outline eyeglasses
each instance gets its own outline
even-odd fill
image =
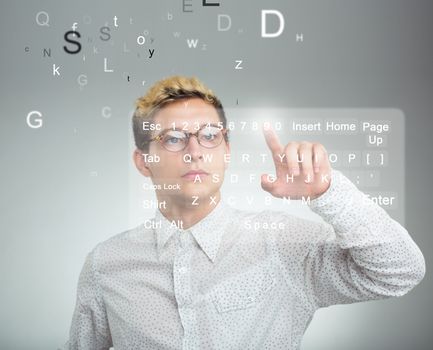
[[[227,131],[225,128],[221,128],[215,125],[209,124],[204,124],[201,128],[194,133],[186,132],[181,130],[173,129],[168,129],[160,133],[160,134],[148,141],[149,143],[153,141],[159,141],[166,150],[173,152],[177,152],[181,151],[185,149],[188,143],[191,136],[196,136],[198,143],[202,146],[206,148],[214,148],[220,145]]]

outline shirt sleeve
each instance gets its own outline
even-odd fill
[[[389,216],[385,210],[371,200],[338,170],[332,169],[330,186],[326,192],[309,203],[310,209],[324,219],[325,223],[321,224],[315,239],[310,243],[303,261],[303,272],[306,289],[311,301],[316,308],[337,304],[351,303],[404,295],[422,280],[425,274],[425,261],[422,253],[410,236],[407,230]]]
[[[105,308],[101,293],[97,272],[95,268],[95,256],[97,253],[97,246],[93,251],[88,254],[86,258],[79,277],[75,309],[73,314],[70,332],[69,339],[64,346],[64,350],[108,350],[112,345],[112,341],[109,327]]]

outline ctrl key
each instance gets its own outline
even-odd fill
[[[365,193],[367,198],[374,202],[375,203],[386,209],[397,209],[398,205],[398,198],[397,193],[381,193],[377,192],[373,193],[371,192],[369,193]]]

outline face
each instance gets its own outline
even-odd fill
[[[159,201],[168,199],[189,205],[193,202],[195,195],[199,198],[196,202],[210,201],[210,197],[218,194],[224,179],[224,174],[228,165],[223,156],[230,153],[230,148],[224,139],[214,148],[207,148],[199,144],[196,136],[191,136],[184,150],[175,152],[165,149],[159,141],[150,142],[147,161],[144,159],[143,152],[139,150],[134,151],[134,160],[139,171],[145,176],[151,178],[156,188],[157,197]],[[153,137],[158,135],[165,129],[176,129],[194,133],[203,125],[213,124],[222,126],[216,110],[212,105],[205,102],[199,98],[192,98],[175,101],[166,106],[156,113],[153,124],[161,128],[152,132]],[[205,171],[206,175],[184,175],[191,171]],[[172,144],[175,139],[168,139]]]

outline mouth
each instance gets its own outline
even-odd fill
[[[206,176],[209,175],[208,173],[202,170],[191,170],[182,176],[182,178],[188,179],[195,180],[198,175],[200,178],[201,179]]]

